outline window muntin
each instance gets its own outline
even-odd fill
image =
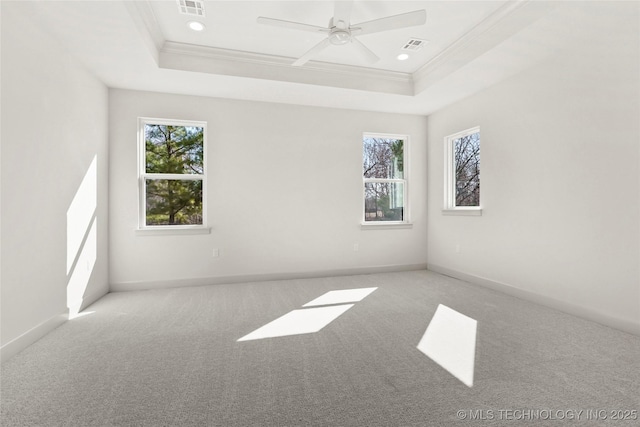
[[[407,221],[406,198],[406,169],[405,152],[407,144],[407,137],[394,135],[380,135],[364,134],[363,139],[363,172],[364,194],[364,222],[369,223],[381,222],[390,223]]]
[[[480,209],[480,131],[479,126],[450,136],[446,138],[446,184],[445,205],[447,209]]]
[[[204,227],[206,215],[205,192],[206,180],[205,169],[206,123],[163,119],[150,119],[142,118],[139,124],[140,166],[139,182],[140,188],[140,228],[181,228]]]

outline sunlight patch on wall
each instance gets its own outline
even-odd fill
[[[89,231],[85,242],[68,282],[67,289],[67,305],[69,309],[69,317],[72,318],[76,316],[80,310],[83,299],[84,293],[88,284],[97,259],[97,218],[95,218]]]
[[[330,291],[315,299],[303,305],[303,307],[307,307],[323,305],[340,304],[360,301],[377,289],[377,287],[373,287],[371,288],[365,288],[353,289]]]
[[[313,333],[319,331],[353,306],[352,304],[319,307],[294,310],[263,326],[238,340],[243,341],[302,334]]]
[[[97,206],[97,156],[94,157],[67,211],[67,305],[70,319],[77,317],[82,305],[84,294],[91,278],[97,258],[97,250],[98,244],[97,227],[98,219],[95,215]]]
[[[477,321],[441,304],[440,303],[417,348],[423,353],[469,387],[473,387],[475,356]]]
[[[97,207],[97,157],[94,157],[68,209],[67,214],[67,275],[71,270],[74,262],[79,252],[86,233],[90,225]]]

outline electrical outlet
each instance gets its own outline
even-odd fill
[[[455,251],[455,252],[459,254],[460,252],[460,244],[456,244]]]
[[[212,257],[216,258],[220,256],[220,252],[218,248],[214,248],[212,253]]]
[[[359,245],[358,243],[354,243],[353,247],[353,251],[356,252],[360,251],[359,250]]]

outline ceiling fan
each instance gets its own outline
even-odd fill
[[[350,19],[353,1],[335,1],[334,14],[327,27],[323,27],[302,23],[264,17],[257,17],[257,23],[304,31],[326,34],[328,36],[313,47],[294,62],[292,66],[301,66],[330,45],[344,45],[352,42],[369,63],[373,63],[381,59],[354,36],[362,35],[414,26],[423,25],[426,21],[426,10],[420,10],[386,17],[352,25]]]

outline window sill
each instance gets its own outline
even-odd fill
[[[379,222],[369,222],[361,223],[361,230],[369,230],[390,229],[410,229],[413,227],[413,223],[407,222],[387,222],[381,221]]]
[[[442,212],[443,215],[466,216],[482,216],[482,208],[478,207],[471,207],[469,208],[459,208],[443,209]]]
[[[136,236],[156,236],[179,235],[186,235],[209,234],[211,233],[211,227],[198,226],[188,227],[180,227],[160,226],[158,227],[137,228],[135,231]]]

